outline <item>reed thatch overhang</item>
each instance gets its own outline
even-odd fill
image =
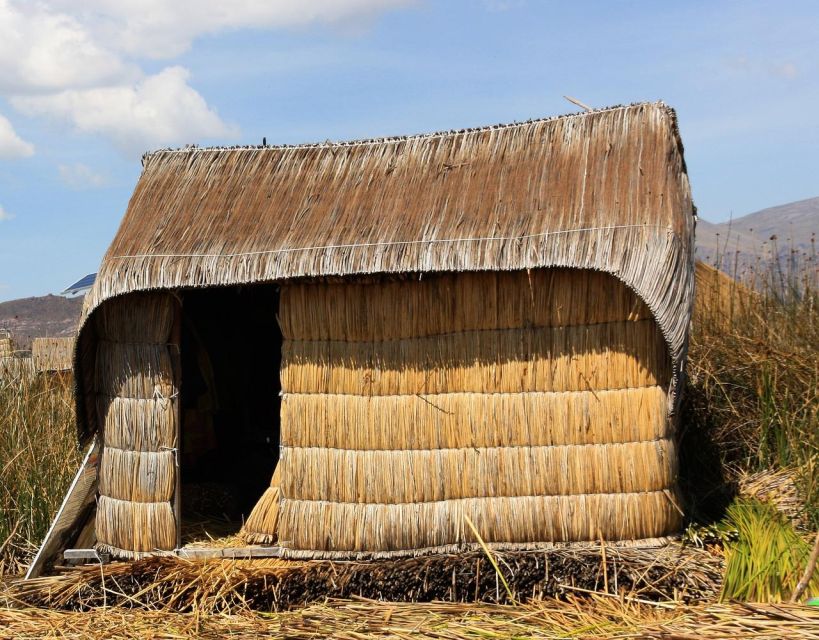
[[[385,273],[509,270],[556,266],[598,270],[615,275],[648,304],[667,342],[674,367],[670,392],[672,411],[686,350],[694,283],[692,254],[695,218],[675,112],[663,103],[643,103],[520,123],[423,135],[338,143],[269,147],[191,148],[158,151],[143,156],[143,171],[119,229],[102,262],[96,282],[85,300],[77,352],[81,353],[89,317],[110,298],[137,291],[230,285],[308,277]],[[96,428],[85,414],[83,373],[78,369],[78,426],[83,440]]]

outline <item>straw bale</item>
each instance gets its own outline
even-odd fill
[[[170,501],[174,495],[176,477],[175,456],[173,451],[146,452],[122,450],[106,444],[101,458],[99,472],[99,491],[102,495],[124,501],[143,502],[155,502]]]
[[[439,274],[421,279],[359,282],[307,283],[290,285],[282,289],[279,319],[285,339],[363,342],[437,336],[442,334],[525,327],[560,327],[652,319],[651,313],[643,302],[625,287],[613,286],[610,274],[598,272],[582,272],[575,269],[539,269],[527,271]],[[402,314],[396,314],[393,305],[400,300]]]
[[[635,322],[625,321],[583,326],[492,330],[445,334],[431,337],[378,342],[302,341],[285,340],[282,351],[282,386],[285,392],[327,394],[404,395],[462,392],[505,393],[540,391],[570,391],[629,388],[668,384],[671,374],[671,364],[661,335],[653,319]]]
[[[127,398],[99,395],[97,399],[98,413],[104,420],[103,427],[104,439],[106,446],[133,451],[158,451],[176,446],[176,399],[164,398]]]
[[[284,495],[293,499],[353,503],[377,503],[392,504],[440,501],[479,497],[514,497],[658,491],[672,487],[676,477],[676,449],[672,439],[617,444],[384,451],[357,451],[319,448],[283,448],[281,462],[284,469],[282,489]]]
[[[377,396],[338,394],[321,395],[288,393],[282,397],[281,420],[281,440],[289,446],[368,450],[430,449],[597,444],[654,440],[671,436],[672,428],[668,414],[667,392],[663,387],[655,385],[640,388],[617,390],[594,390],[570,392],[483,393],[459,393]]]
[[[36,372],[69,371],[73,368],[73,358],[75,343],[75,337],[64,337],[60,338],[34,338],[31,349]]]
[[[332,556],[341,552],[419,550],[474,542],[474,537],[466,524],[465,515],[472,520],[487,543],[535,543],[569,541],[618,540],[635,540],[658,537],[680,528],[682,518],[677,510],[668,508],[671,498],[665,490],[652,492],[550,496],[471,498],[456,500],[399,504],[343,503],[282,499],[280,507],[279,544],[296,549],[308,549],[313,557]]]
[[[101,494],[97,500],[97,516],[96,521],[97,549],[113,551],[118,557],[129,557],[136,553],[141,553],[172,549],[176,546],[177,528],[172,506],[170,502],[138,502],[118,500]]]

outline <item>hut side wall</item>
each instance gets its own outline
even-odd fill
[[[37,372],[49,372],[70,371],[73,367],[73,355],[75,347],[75,337],[58,337],[56,338],[35,338],[32,343],[32,356],[34,360],[34,367]]]
[[[175,495],[177,467],[175,458],[177,442],[178,349],[171,341],[177,315],[175,300],[167,292],[124,296],[109,301],[95,314],[97,339],[94,377],[97,417],[103,440],[99,471],[99,492],[96,522],[97,547],[121,557],[138,557],[145,552],[174,549],[177,542],[177,524],[172,501]]]
[[[677,457],[668,410],[668,390],[672,369],[667,345],[646,306],[616,278],[594,271],[553,269],[534,271],[448,274],[404,281],[336,284],[294,284],[282,286],[280,312],[283,333],[281,462],[273,486],[258,504],[257,513],[275,513],[266,531],[263,517],[247,523],[255,541],[278,539],[298,555],[343,556],[358,552],[382,554],[475,542],[464,517],[470,517],[488,543],[503,544],[658,538],[678,530],[681,518],[671,498],[676,487]]]

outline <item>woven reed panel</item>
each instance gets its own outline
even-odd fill
[[[672,373],[668,349],[647,308],[627,287],[609,275],[590,271],[555,269],[524,272],[440,275],[414,281],[302,284],[282,287],[280,315],[285,340],[282,367],[282,415],[278,537],[280,544],[320,556],[364,552],[387,553],[475,542],[464,517],[469,515],[488,542],[501,544],[659,538],[679,529],[680,515],[672,500],[676,489],[677,457],[668,410],[668,387]],[[256,540],[270,541],[277,532],[256,529]]]
[[[99,473],[99,496],[96,521],[97,546],[121,557],[133,557],[150,551],[174,549],[176,543],[176,522],[172,502],[176,481],[176,398],[178,390],[178,374],[175,370],[175,345],[169,344],[174,321],[175,305],[172,297],[165,293],[131,295],[114,299],[102,306],[95,316],[97,335],[94,381],[96,396],[97,421],[102,430],[103,442]]]
[[[34,360],[34,365],[37,372],[58,371],[70,371],[73,367],[73,360],[75,341],[75,337],[63,337],[61,338],[35,338],[32,343],[32,356]]]
[[[0,357],[9,357],[13,355],[13,347],[12,343],[11,338],[7,337],[0,337]]]

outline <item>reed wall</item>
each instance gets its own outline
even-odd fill
[[[672,369],[668,347],[648,309],[632,291],[610,275],[588,270],[544,270],[429,275],[420,280],[378,280],[289,284],[282,286],[279,315],[283,331],[281,457],[276,476],[246,525],[252,542],[275,542],[302,555],[341,557],[364,552],[384,555],[475,542],[464,517],[469,515],[487,541],[497,545],[658,538],[677,531],[681,518],[675,502],[677,462],[668,398]]]
[[[97,421],[102,433],[103,445],[100,461],[96,527],[97,547],[121,557],[135,557],[155,551],[173,549],[177,542],[177,523],[173,505],[177,476],[177,398],[179,386],[178,344],[173,339],[176,303],[169,293],[150,293],[125,296],[109,301],[95,313],[96,348],[93,382],[95,390]]]
[[[32,342],[32,357],[34,361],[34,367],[37,372],[48,372],[71,371],[73,367],[73,358],[75,346],[75,337],[57,337],[55,338],[35,338]]]

